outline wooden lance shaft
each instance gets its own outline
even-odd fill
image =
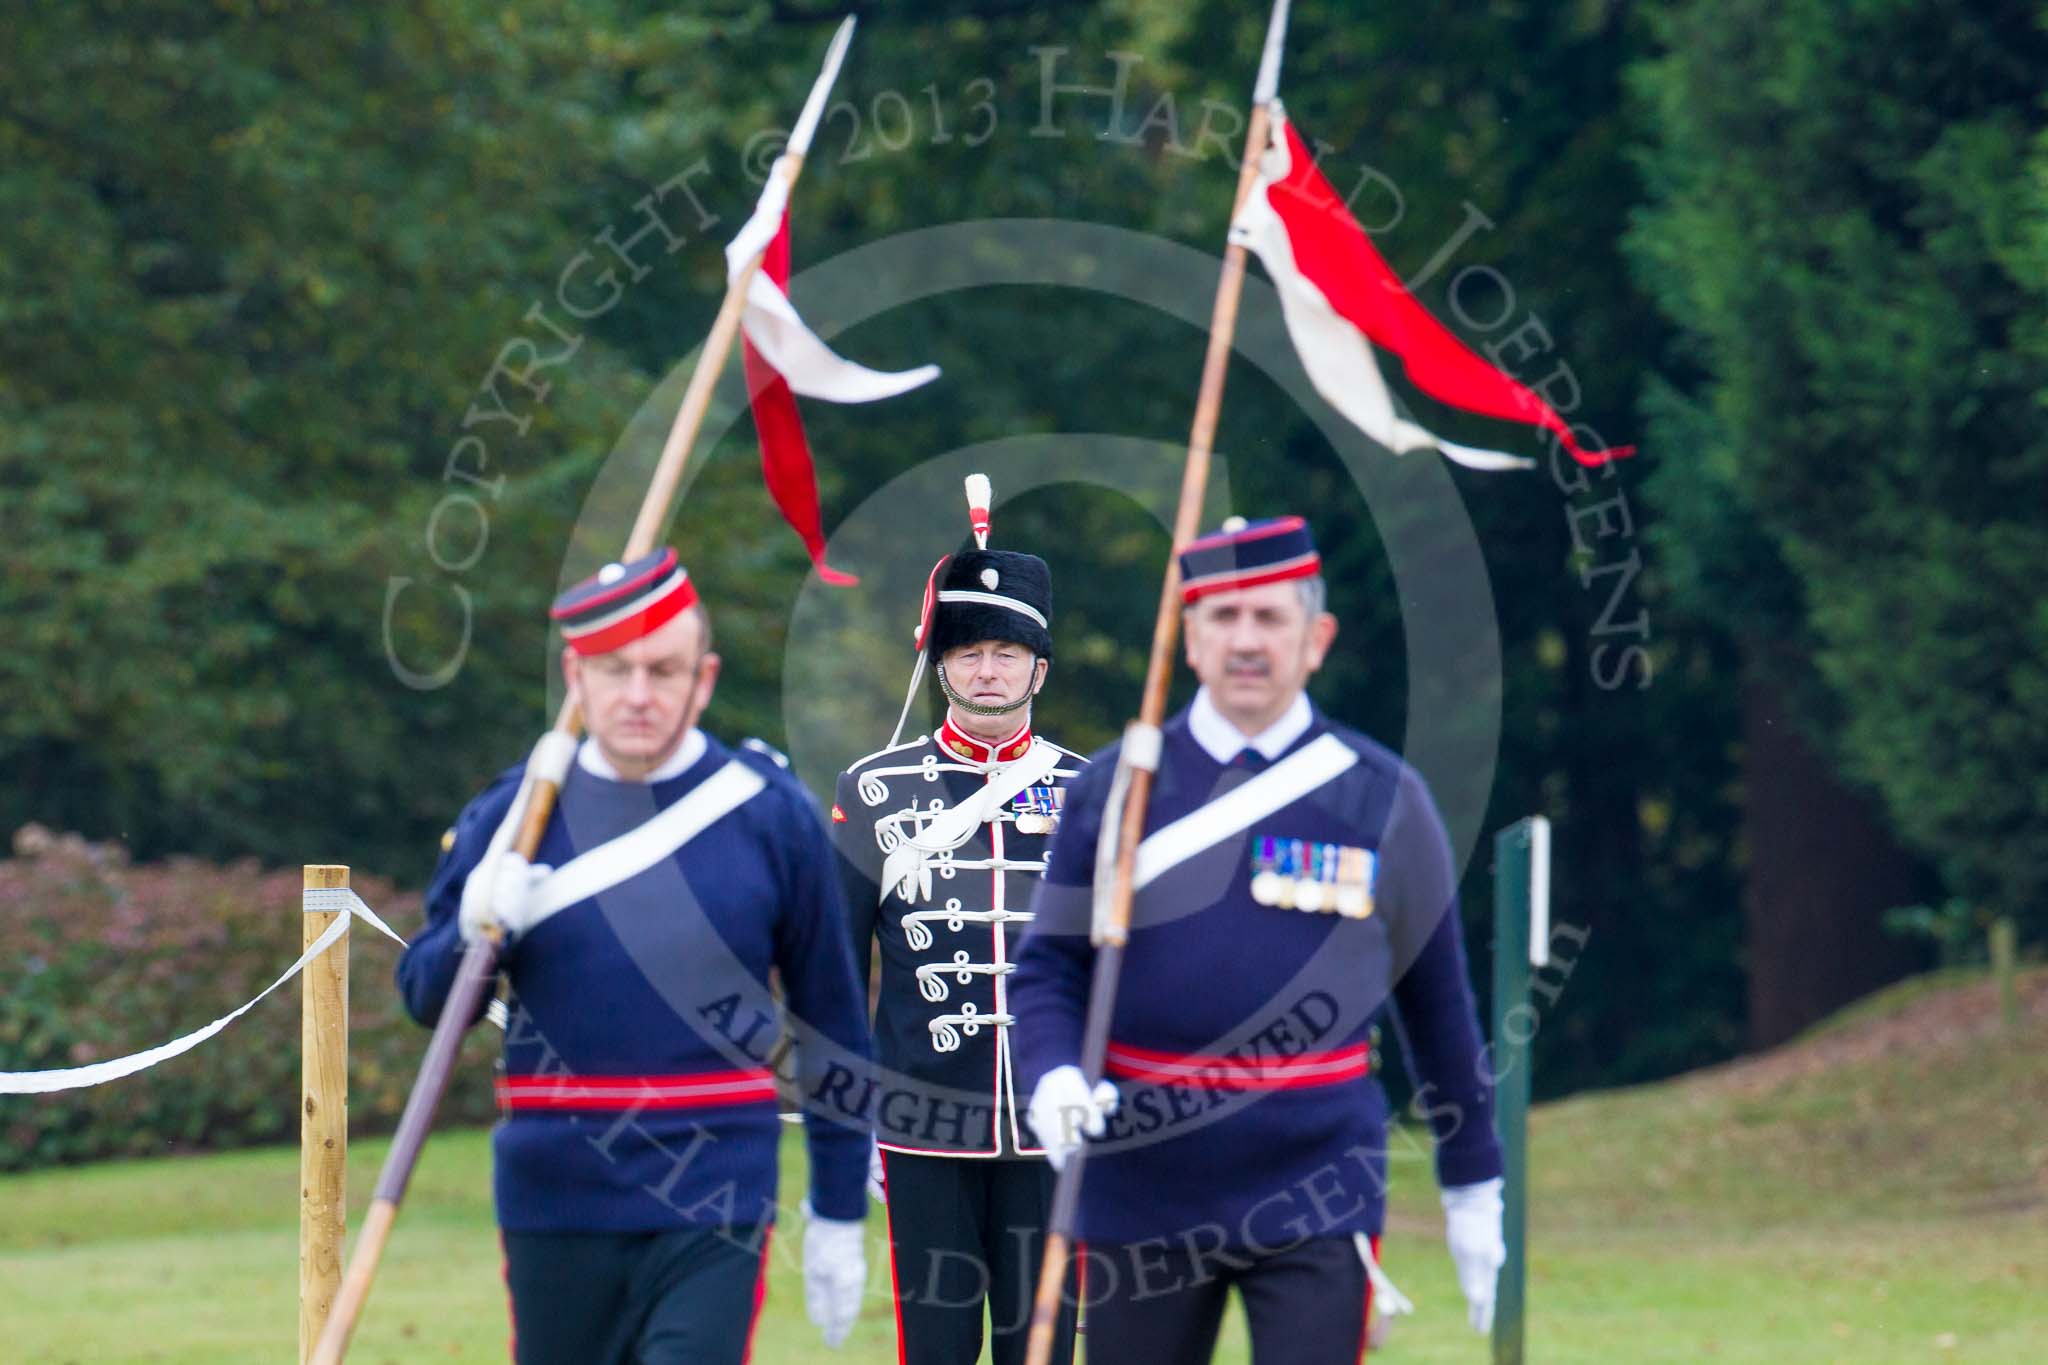
[[[341,1365],[357,1319],[363,1308],[418,1157],[450,1079],[463,1034],[479,1012],[494,980],[499,944],[488,936],[468,946],[435,1028],[393,1140],[338,1297],[310,1365]],[[628,560],[648,554],[665,525],[687,460],[740,327],[747,291],[762,262],[764,252],[755,254],[732,281],[701,352],[621,558]],[[560,793],[552,781],[536,779],[512,847],[529,861],[537,850]],[[577,700],[569,698],[559,712],[553,729],[574,738],[582,733],[582,718]],[[804,157],[791,151],[780,158],[776,168],[793,191]]]
[[[1205,494],[1247,262],[1246,248],[1233,244],[1226,249],[1216,297],[1167,568],[1163,583],[1139,715],[1139,725],[1156,728],[1163,721],[1181,613],[1178,553],[1194,537]],[[1137,851],[1142,838],[1153,775],[1147,768],[1131,770],[1125,805],[1116,815],[1118,844],[1112,895],[1093,970],[1080,1067],[1091,1086],[1101,1078],[1124,946],[1128,936]],[[1026,1365],[1049,1365],[1072,1244],[1086,1147],[1071,1153],[1057,1179],[1043,1263],[1035,1296]],[[1269,126],[1268,106],[1261,102],[1253,107],[1231,220],[1242,209],[1257,180],[1259,156],[1266,146]]]
[[[341,1285],[345,1230],[346,1184],[349,935],[345,933],[305,967],[302,975],[301,1048],[302,1061],[299,1264],[299,1360],[308,1359]],[[351,871],[347,866],[307,865],[302,869],[304,890],[347,890]],[[348,909],[303,912],[303,945],[308,948]]]

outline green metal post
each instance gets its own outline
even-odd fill
[[[1989,932],[1990,958],[1999,1004],[2002,1027],[2009,1032],[2016,1032],[2020,1025],[2020,1010],[2017,985],[2016,927],[2011,917],[2000,917],[1992,922]]]
[[[1526,1131],[1531,1085],[1531,1050],[1538,1019],[1530,1000],[1531,968],[1548,963],[1549,824],[1538,815],[1518,822],[1495,836],[1495,921],[1491,1031],[1496,1114],[1504,1155],[1504,1229],[1507,1257],[1499,1276],[1492,1341],[1494,1365],[1523,1365],[1527,1262],[1526,1215],[1528,1169]]]

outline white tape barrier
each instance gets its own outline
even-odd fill
[[[406,942],[349,888],[304,890],[304,911],[349,912],[336,920],[269,987],[232,1012],[183,1037],[139,1053],[79,1067],[25,1072],[0,1072],[0,1095],[46,1093],[97,1086],[132,1075],[182,1054],[207,1041],[291,979],[347,933],[353,918],[360,918],[403,947]],[[506,1022],[503,1002],[493,1000],[488,1015],[501,1029]]]

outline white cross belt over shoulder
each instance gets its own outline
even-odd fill
[[[987,769],[953,765],[931,754],[916,765],[864,771],[857,786],[861,800],[873,807],[892,800],[886,777],[911,776],[935,783],[942,771],[976,772],[984,784],[952,806],[937,796],[918,798],[875,819],[874,838],[885,859],[877,890],[884,900],[895,894],[908,904],[929,903],[902,915],[903,937],[914,952],[925,953],[935,948],[935,927],[957,934],[971,925],[993,929],[989,947],[997,961],[977,961],[969,949],[951,949],[946,960],[922,963],[913,970],[921,998],[932,1004],[947,1004],[956,988],[986,977],[997,982],[996,1009],[986,1010],[972,1000],[926,1020],[933,1048],[942,1053],[955,1051],[985,1028],[1001,1030],[1016,1022],[1004,1005],[1000,982],[1016,969],[1004,956],[1001,940],[1006,925],[1030,922],[1032,914],[1004,906],[998,892],[987,909],[968,909],[960,895],[949,895],[939,904],[934,882],[953,882],[963,872],[988,872],[999,881],[1008,872],[1042,873],[1044,858],[1013,858],[1004,851],[999,830],[1016,819],[1009,807],[1015,797],[1034,785],[1074,775],[1077,769],[1059,766],[1068,754],[1043,739],[1035,739],[1025,753],[1003,765]],[[986,857],[959,857],[959,852],[984,826],[992,830]]]

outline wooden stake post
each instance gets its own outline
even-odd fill
[[[302,1059],[299,1272],[299,1360],[308,1361],[341,1284],[346,1198],[348,995],[349,938],[346,933],[306,966],[302,975],[301,1047]],[[348,889],[351,870],[347,866],[305,865],[303,886],[307,890]],[[303,915],[303,945],[308,947],[348,910],[307,910]]]

